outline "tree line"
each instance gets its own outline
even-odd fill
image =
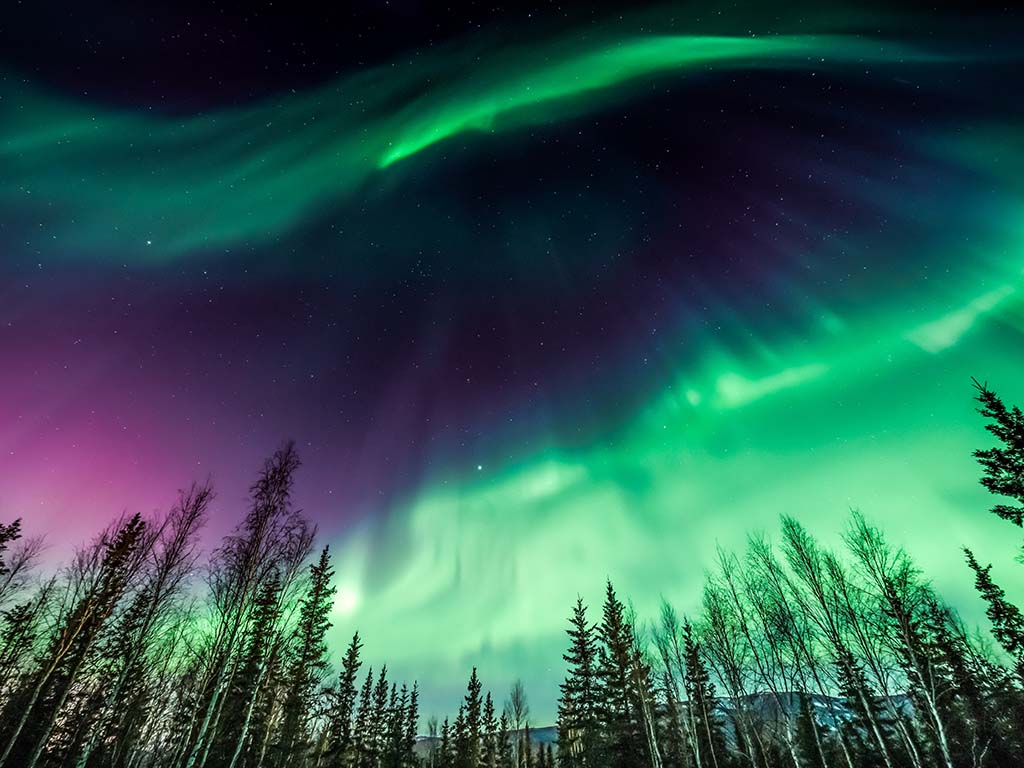
[[[656,621],[641,621],[609,581],[597,616],[579,598],[570,613],[557,719],[557,744],[534,739],[525,690],[516,682],[500,710],[473,668],[458,713],[421,722],[418,684],[390,679],[387,668],[364,668],[358,632],[333,664],[328,640],[335,590],[329,548],[316,549],[316,528],[290,503],[299,457],[287,443],[262,466],[242,522],[204,559],[198,546],[214,493],[209,484],[192,485],[162,516],[119,518],[52,575],[37,572],[43,540],[22,535],[21,521],[0,525],[0,768],[741,768],[977,768],[1024,765],[1024,616],[972,551],[964,550],[965,569],[985,605],[992,632],[972,631],[942,599],[909,556],[859,513],[852,514],[837,551],[820,544],[795,518],[783,517],[778,540],[751,534],[742,553],[719,549],[705,583],[700,613],[682,617],[666,602]],[[1024,524],[1024,415],[976,381],[980,411],[997,446],[976,451],[985,488],[1003,498],[991,511],[1018,528]]]

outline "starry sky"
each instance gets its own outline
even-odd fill
[[[1019,84],[1021,19],[1005,8],[735,6],[711,3],[617,8],[598,3],[479,5],[373,2],[354,8],[297,3],[58,3],[45,0],[5,9],[0,37],[0,512],[48,535],[54,560],[121,511],[164,509],[190,480],[212,477],[219,493],[207,534],[211,544],[238,520],[255,469],[284,439],[295,438],[304,461],[296,499],[334,548],[339,579],[335,643],[361,630],[369,659],[422,684],[426,710],[451,710],[471,665],[496,691],[523,677],[539,723],[552,719],[566,617],[577,592],[596,602],[607,576],[648,616],[663,597],[692,610],[717,541],[728,548],[791,513],[832,543],[852,506],[886,527],[970,620],[981,617],[958,547],[970,544],[1012,591],[1024,589],[1006,524],[991,516],[969,451],[987,441],[971,400],[971,375],[1024,402],[1024,136]]]

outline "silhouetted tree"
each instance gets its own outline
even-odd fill
[[[975,451],[974,455],[984,470],[981,482],[992,494],[1005,496],[1024,505],[1024,413],[1017,407],[1007,407],[995,392],[989,389],[987,385],[974,380],[977,393],[976,399],[981,405],[979,412],[990,421],[985,428],[1000,441],[1000,446]],[[1024,525],[1024,506],[998,504],[990,510],[999,517],[1013,523],[1019,527]]]
[[[981,567],[972,552],[965,548],[964,553],[969,566],[975,574],[975,588],[987,604],[986,614],[991,622],[994,637],[1015,662],[1015,671],[1024,683],[1024,613],[1006,599],[1005,591],[995,583],[991,577],[991,565]]]
[[[600,702],[599,715],[607,744],[606,761],[609,768],[632,768],[636,766],[657,765],[661,757],[653,752],[645,728],[644,708],[650,701],[649,671],[637,656],[637,645],[633,627],[627,619],[625,607],[618,598],[610,580],[607,584],[602,621],[597,630],[600,641],[597,667],[600,690]]]
[[[569,666],[565,680],[560,686],[561,694],[558,709],[558,724],[559,762],[562,768],[582,768],[586,766],[599,766],[601,762],[601,726],[599,715],[597,668],[598,652],[595,630],[588,620],[582,598],[577,598],[567,633],[570,639],[570,649],[562,657]]]
[[[308,590],[300,605],[298,622],[294,632],[292,649],[282,706],[282,722],[279,748],[285,761],[294,761],[294,754],[304,754],[309,748],[310,733],[309,726],[313,713],[314,700],[329,668],[328,652],[325,640],[326,632],[332,625],[330,619],[335,589],[331,583],[334,573],[330,563],[329,551],[326,546],[322,551],[318,562],[310,566]]]
[[[145,524],[139,515],[135,515],[95,546],[80,553],[70,574],[72,598],[70,608],[51,638],[48,650],[22,688],[8,703],[3,751],[0,755],[0,766],[10,765],[12,759],[25,768],[35,768],[62,709],[102,628],[113,613],[141,564],[139,549],[143,539]]]

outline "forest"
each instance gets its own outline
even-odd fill
[[[717,550],[706,580],[700,611],[686,617],[665,603],[658,618],[639,617],[609,581],[602,606],[569,605],[555,739],[538,740],[522,684],[495,698],[471,669],[462,706],[444,719],[421,717],[417,682],[392,680],[387,669],[364,666],[358,632],[343,649],[329,644],[335,590],[330,550],[317,544],[315,526],[290,504],[299,457],[288,443],[267,460],[251,489],[249,507],[235,529],[206,554],[199,544],[214,490],[207,484],[192,485],[164,515],[117,518],[54,573],[41,572],[44,540],[16,520],[0,528],[0,768],[549,768],[973,768],[1024,765],[1024,615],[995,581],[982,553],[962,551],[963,578],[972,582],[989,620],[982,630],[967,625],[936,591],[908,554],[863,515],[853,512],[837,549],[826,548],[797,519],[782,518],[777,538],[751,533],[744,552]],[[976,381],[979,412],[995,444],[975,451],[983,485],[997,497],[991,512],[1019,529],[1024,521],[1024,414]]]

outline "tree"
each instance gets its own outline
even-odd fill
[[[562,768],[580,768],[600,765],[601,730],[598,717],[597,682],[597,639],[594,628],[587,619],[586,610],[582,598],[578,597],[567,633],[570,639],[570,648],[562,658],[569,666],[565,680],[560,687],[561,695],[558,707],[558,723],[559,763]]]
[[[452,739],[451,727],[447,718],[445,718],[441,730],[440,742],[437,754],[437,762],[438,768],[454,768],[455,761],[453,740]]]
[[[332,757],[331,764],[337,768],[341,768],[348,762],[353,744],[353,721],[357,696],[356,679],[361,663],[359,656],[362,644],[356,631],[347,649],[343,660],[337,688],[332,697],[332,705],[329,715],[329,750]],[[364,688],[368,700],[370,675],[368,675]]]
[[[148,561],[145,565],[141,586],[119,624],[117,634],[104,653],[111,666],[101,684],[100,715],[82,749],[78,762],[80,768],[87,765],[94,749],[101,748],[108,753],[106,759],[118,764],[137,738],[147,704],[147,665],[154,663],[161,634],[178,618],[176,611],[193,574],[197,557],[197,538],[206,522],[208,507],[214,496],[212,486],[194,484],[190,488],[179,492],[178,502],[165,517],[153,526],[153,540],[147,544]]]
[[[499,768],[513,768],[515,757],[510,731],[507,711],[503,711],[499,719],[499,726],[497,742],[497,748],[498,764]]]
[[[372,667],[368,669],[359,693],[359,700],[355,717],[353,733],[352,758],[347,761],[354,765],[361,765],[363,761],[363,753],[369,749],[369,742],[371,738],[373,697],[373,671]]]
[[[609,768],[633,768],[637,766],[653,765],[658,768],[660,757],[645,731],[647,725],[644,708],[649,705],[651,696],[649,676],[649,669],[638,656],[637,642],[631,622],[627,619],[625,607],[616,594],[610,580],[607,584],[602,621],[598,629],[599,645],[597,671],[599,683],[600,717],[607,744],[606,760]]]
[[[991,622],[993,635],[1006,652],[1014,659],[1016,673],[1024,683],[1024,613],[1006,599],[1005,591],[994,582],[990,573],[992,565],[980,566],[972,552],[965,548],[964,552],[967,563],[975,574],[975,588],[987,604],[986,614]]]
[[[687,700],[688,731],[696,765],[700,768],[719,768],[725,757],[725,738],[721,723],[715,712],[715,690],[703,658],[700,647],[690,623],[685,621],[682,628],[685,688]]]
[[[481,757],[483,714],[483,701],[481,697],[481,685],[474,666],[468,684],[463,706],[464,712],[463,729],[459,746],[458,764],[459,768],[479,768]]]
[[[244,750],[251,746],[250,729],[254,711],[265,683],[266,673],[274,648],[274,629],[278,621],[281,584],[279,575],[275,571],[269,574],[256,599],[253,611],[253,619],[247,630],[239,666],[232,677],[231,688],[225,696],[224,712],[218,724],[217,741],[214,747],[217,765],[232,766],[237,764]]]
[[[80,553],[71,574],[73,605],[50,640],[48,651],[20,694],[9,703],[13,717],[4,719],[14,724],[6,734],[0,766],[8,766],[13,757],[24,768],[35,768],[65,702],[100,631],[116,608],[141,563],[139,551],[146,525],[138,514],[102,538],[98,545]],[[26,725],[31,722],[33,726],[26,731]],[[14,705],[20,714],[14,714]]]
[[[485,696],[483,710],[483,731],[481,751],[481,765],[485,768],[498,768],[499,762],[499,737],[498,730],[499,726],[491,694],[488,692]]]
[[[977,393],[976,399],[981,405],[979,413],[990,420],[985,429],[999,440],[1002,446],[976,450],[973,454],[983,469],[981,484],[994,494],[1004,496],[1017,501],[1021,506],[997,504],[991,510],[994,514],[1021,527],[1024,523],[1024,413],[1017,407],[1008,408],[997,394],[988,388],[987,384],[973,380]]]
[[[507,714],[511,726],[517,737],[514,741],[514,758],[517,768],[521,768],[524,764],[524,759],[521,748],[521,741],[518,737],[519,732],[528,724],[530,710],[524,685],[520,679],[516,679],[511,686],[509,697],[506,702],[504,710]]]
[[[418,684],[414,681],[408,700],[405,712],[403,751],[401,765],[410,767],[417,766],[415,751],[415,747],[417,739],[419,719],[419,699]]]
[[[279,748],[288,761],[295,752],[305,752],[310,737],[308,727],[316,694],[329,668],[328,654],[325,639],[326,632],[332,625],[330,617],[335,589],[331,583],[334,573],[330,563],[329,549],[325,546],[318,561],[310,566],[308,590],[300,605],[298,622],[293,634],[293,647],[282,708],[283,719]]]

